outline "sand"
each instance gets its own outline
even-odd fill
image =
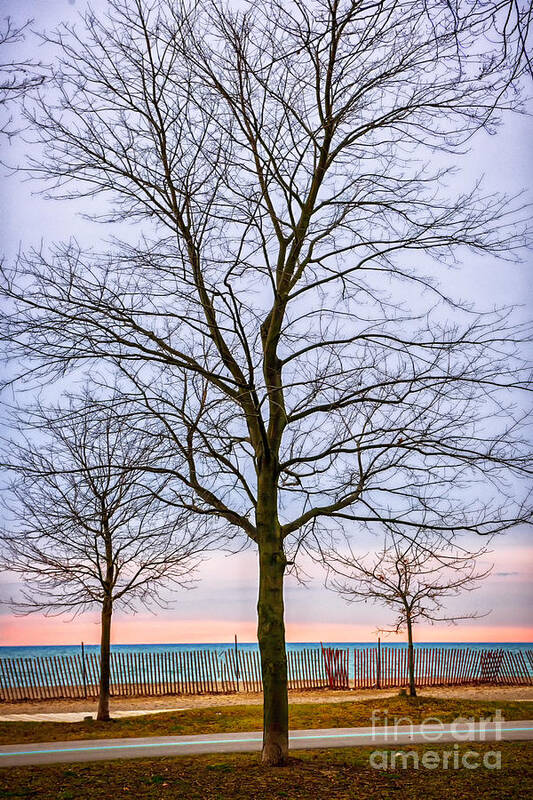
[[[119,711],[136,710],[183,710],[206,707],[262,704],[262,695],[257,693],[242,693],[237,694],[221,695],[175,696],[111,698],[111,710]],[[484,686],[447,687],[434,687],[418,690],[419,696],[466,698],[480,700],[533,701],[533,686]],[[0,702],[0,715],[40,713],[64,713],[85,711],[92,712],[96,705],[96,701],[67,699],[68,700],[37,701],[14,703]],[[329,690],[289,691],[289,702],[293,703],[361,701],[393,696],[399,693],[397,689],[380,690],[359,690],[341,691]]]

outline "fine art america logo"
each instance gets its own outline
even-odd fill
[[[404,749],[399,750],[377,749],[370,754],[369,761],[371,768],[378,770],[419,769],[436,769],[449,770],[486,768],[501,770],[501,752],[496,750],[485,750],[481,752],[473,747],[461,750],[460,743],[470,742],[501,741],[503,717],[499,709],[490,717],[478,719],[459,717],[449,724],[443,722],[436,716],[427,717],[420,725],[407,716],[389,718],[387,710],[373,710],[371,735],[374,742],[384,742],[405,745],[415,741],[420,744],[441,741],[448,743],[441,749],[421,751]]]

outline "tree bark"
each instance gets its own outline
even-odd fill
[[[103,602],[101,616],[101,632],[100,665],[99,700],[98,704],[97,721],[110,721],[109,707],[110,685],[110,639],[111,633],[112,601],[110,597],[106,596]]]
[[[259,480],[257,519],[259,557],[258,638],[261,659],[264,698],[263,705],[263,741],[262,760],[265,765],[282,766],[288,762],[288,698],[283,587],[286,562],[277,514],[277,496],[275,484],[272,480],[270,487],[265,486],[265,481]]]
[[[288,760],[288,702],[283,590],[283,579],[285,566],[283,553],[266,546],[261,546],[259,555],[260,567],[258,608],[258,638],[261,658],[264,697],[263,710],[264,716],[262,762],[271,766],[283,766]]]
[[[408,648],[408,662],[409,684],[409,696],[413,697],[417,697],[415,681],[414,660],[413,634],[412,631],[412,624],[409,614],[407,617]]]

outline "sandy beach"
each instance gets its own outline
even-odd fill
[[[184,710],[207,707],[262,704],[262,693],[242,693],[237,694],[217,695],[172,695],[153,697],[123,697],[111,698],[111,710],[119,711],[146,709]],[[533,686],[498,686],[485,685],[481,686],[446,687],[434,687],[418,690],[419,697],[464,698],[479,700],[533,701]],[[289,692],[289,703],[311,703],[361,701],[394,696],[399,693],[396,689],[378,690],[355,690],[345,691],[325,690],[293,691]],[[4,702],[0,703],[0,715],[15,714],[67,712],[86,710],[94,711],[97,701],[81,699],[66,699],[64,700],[21,702],[14,703]]]

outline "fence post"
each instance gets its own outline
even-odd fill
[[[239,691],[239,668],[238,649],[238,645],[237,634],[235,634],[234,637],[235,656],[236,674],[236,688],[237,694]]]
[[[377,677],[376,683],[377,689],[381,689],[381,642],[380,637],[378,637],[377,646],[377,656],[376,675],[376,679]]]
[[[81,642],[82,667],[82,676],[83,682],[84,698],[87,699],[87,689],[86,670],[85,653],[84,648],[84,644],[85,643]]]

